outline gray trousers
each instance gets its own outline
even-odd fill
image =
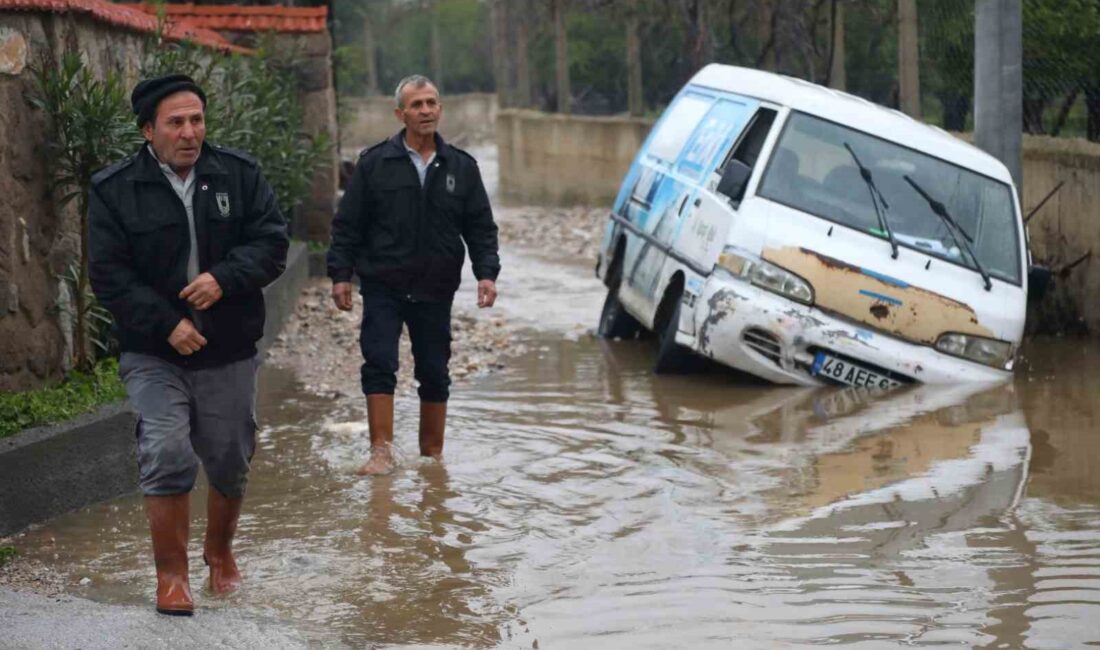
[[[200,462],[204,466],[211,487],[226,497],[237,498],[243,496],[256,443],[255,400],[259,358],[255,357],[212,368],[186,369],[152,355],[124,352],[120,359],[120,375],[132,404],[138,412],[137,454],[140,486],[146,496],[168,496],[190,492],[194,485]]]

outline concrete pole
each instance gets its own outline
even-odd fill
[[[516,104],[522,108],[531,108],[532,98],[529,51],[529,25],[531,9],[528,0],[521,0],[519,5],[520,11],[516,18],[515,64],[516,68]]]
[[[898,26],[899,30],[898,45],[899,85],[899,103],[901,111],[914,118],[921,119],[921,100],[919,74],[918,22],[916,0],[898,0]]]
[[[442,59],[440,30],[439,23],[439,11],[438,2],[434,1],[429,3],[428,9],[431,17],[430,42],[430,63],[432,71],[432,80],[441,95],[444,91],[443,82]]]
[[[844,2],[840,0],[833,0],[832,33],[832,58],[830,63],[829,80],[829,87],[843,91],[846,90],[845,43]]]
[[[628,100],[628,111],[631,116],[640,116],[644,111],[641,56],[641,42],[637,0],[631,0],[626,25],[626,57]]]
[[[1022,186],[1022,26],[1021,0],[977,0],[975,7],[975,51],[974,90],[975,144],[1006,165],[1019,191]]]
[[[566,28],[564,0],[552,0],[552,10],[555,35],[555,56],[557,99],[557,112],[565,114],[571,113],[571,86],[569,70],[568,41]]]
[[[363,36],[364,53],[366,70],[366,95],[371,96],[381,94],[378,77],[376,44],[374,39],[373,20],[368,14],[364,19],[363,28],[364,29]]]

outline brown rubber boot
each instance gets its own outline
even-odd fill
[[[447,402],[435,402],[421,401],[420,406],[419,441],[421,456],[441,458],[443,449],[447,406]]]
[[[157,578],[156,611],[161,614],[181,616],[192,616],[194,607],[189,585],[187,549],[190,508],[190,493],[170,496],[146,496],[144,502],[150,527]]]
[[[394,426],[394,396],[390,394],[372,394],[366,395],[371,446],[370,457],[366,463],[356,470],[356,474],[363,476],[385,474],[393,469],[394,461],[392,449]]]
[[[243,498],[231,498],[224,496],[211,486],[207,501],[207,525],[203,558],[210,570],[210,588],[213,593],[222,594],[237,590],[241,584],[241,577],[231,550],[232,541],[235,534]]]

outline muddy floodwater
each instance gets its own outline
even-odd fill
[[[1100,349],[1075,342],[1047,341],[1027,347],[1015,382],[999,386],[919,386],[881,396],[839,389],[777,388],[716,370],[689,377],[655,377],[652,342],[605,342],[588,335],[604,296],[587,260],[565,261],[508,250],[504,260],[514,279],[502,283],[502,312],[527,327],[523,339],[530,350],[499,373],[461,382],[453,393],[445,463],[415,458],[415,400],[398,400],[400,468],[386,478],[360,479],[350,473],[367,451],[363,407],[359,399],[324,399],[304,393],[288,370],[264,368],[259,406],[260,441],[236,548],[247,586],[230,599],[215,599],[201,590],[202,489],[195,491],[191,554],[200,625],[204,609],[232,607],[291,622],[323,646],[588,648],[887,647],[1077,648],[1100,644],[1100,443],[1095,396],[1100,388]],[[98,601],[150,606],[154,575],[140,497],[135,494],[59,518],[17,540],[24,555],[50,562],[69,576],[72,592]]]

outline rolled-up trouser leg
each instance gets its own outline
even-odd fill
[[[410,302],[402,305],[402,311],[410,336],[415,367],[414,375],[419,383],[418,394],[421,400],[431,402],[446,402],[449,397],[450,376],[448,366],[451,353],[451,311],[452,303],[448,302]]]
[[[120,375],[132,405],[138,413],[137,456],[139,471],[139,484],[145,496],[170,496],[189,492],[194,486],[199,463],[191,444],[191,397],[185,371],[172,363],[151,355],[127,352],[122,354],[120,360]]]
[[[191,444],[202,463],[212,488],[225,497],[233,499],[243,497],[256,444],[256,426],[255,413],[257,372],[260,364],[257,356],[215,367],[193,370],[187,373],[194,405]]]
[[[381,394],[393,394],[396,386],[396,374],[399,368],[398,345],[402,327],[400,304],[397,298],[380,288],[365,286],[361,292],[363,299],[363,316],[360,335],[360,347],[364,361],[361,367],[361,384],[364,395]]]

